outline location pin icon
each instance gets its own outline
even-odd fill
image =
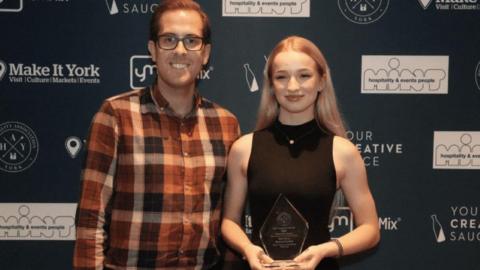
[[[78,154],[80,152],[81,146],[82,145],[81,141],[78,137],[70,136],[72,137],[68,137],[65,142],[65,146],[67,151],[71,157],[71,158],[75,158]]]
[[[6,72],[6,64],[2,61],[0,61],[0,80],[2,80]]]

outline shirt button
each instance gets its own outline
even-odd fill
[[[185,252],[181,249],[178,250],[178,255],[183,255],[184,253]]]
[[[184,157],[185,156],[189,156],[189,153],[187,152],[183,152]]]

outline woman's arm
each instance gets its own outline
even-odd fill
[[[311,246],[295,259],[306,266],[301,269],[314,269],[323,258],[352,254],[371,248],[377,244],[380,238],[377,213],[374,201],[369,188],[365,166],[362,158],[356,147],[352,143],[346,139],[335,136],[333,144],[333,156],[337,178],[337,185],[343,192],[353,214],[356,226],[354,230],[340,237],[337,243],[331,241],[319,245]]]
[[[228,157],[228,178],[224,200],[224,209],[221,230],[222,235],[226,243],[235,250],[244,256],[249,262],[251,269],[262,269],[261,261],[270,261],[260,246],[253,245],[245,233],[241,226],[241,218],[244,211],[244,206],[247,193],[248,184],[247,179],[247,168],[251,150],[252,138],[252,134],[247,134],[239,139],[233,144]]]

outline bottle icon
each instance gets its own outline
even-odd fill
[[[111,15],[117,14],[119,12],[118,7],[116,1],[117,0],[113,0],[111,5],[109,5],[108,1],[110,0],[106,0],[106,3],[108,8]]]
[[[245,74],[245,78],[250,91],[250,92],[254,92],[259,90],[259,87],[255,76],[248,63],[246,63],[245,65],[244,63]]]
[[[433,230],[437,243],[440,243],[445,241],[446,239],[443,228],[438,219],[436,214],[432,214],[434,215],[431,215],[432,220]]]

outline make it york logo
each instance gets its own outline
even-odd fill
[[[421,5],[422,6],[424,10],[428,9],[428,8],[432,2],[434,0],[418,0]]]
[[[0,125],[0,170],[11,173],[14,173],[23,171],[30,167],[35,161],[37,157],[39,148],[38,140],[36,135],[31,128],[24,124],[19,122],[6,122]]]
[[[375,22],[383,16],[388,8],[389,0],[379,0],[375,1],[367,0],[358,0],[354,1],[350,0],[338,0],[338,6],[342,14],[350,21],[354,23],[361,24],[367,24]]]
[[[7,67],[6,63],[1,60],[0,61],[0,81],[1,81],[6,73],[7,69]]]

